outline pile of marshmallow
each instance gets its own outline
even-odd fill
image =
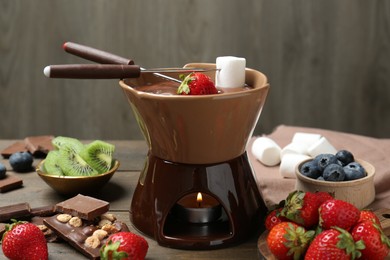
[[[282,148],[272,139],[264,136],[258,137],[254,140],[251,149],[252,153],[256,159],[266,166],[275,166],[280,164],[279,171],[282,177],[287,178],[296,178],[295,172],[297,165],[306,160],[311,159],[320,154],[335,154],[337,151],[331,143],[323,136],[319,134],[296,132],[293,137],[291,143]]]

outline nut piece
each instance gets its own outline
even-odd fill
[[[100,246],[100,241],[98,237],[94,236],[91,236],[87,238],[84,243],[86,247],[92,248],[96,248]]]
[[[102,220],[105,219],[110,221],[113,222],[116,220],[116,216],[114,214],[110,213],[105,213],[101,215],[101,218]]]
[[[110,234],[115,233],[120,231],[114,226],[116,225],[109,224],[105,224],[101,229],[109,233]]]
[[[42,225],[44,224],[40,225],[37,225],[38,228],[43,232],[47,231],[48,230],[49,230],[46,225]]]
[[[104,230],[100,229],[96,230],[95,230],[92,236],[95,236],[100,240],[104,239],[108,234],[108,232]]]
[[[112,222],[110,220],[106,219],[101,219],[98,224],[99,227],[101,228],[106,225],[108,224],[112,224]]]
[[[63,223],[67,223],[72,217],[71,215],[67,214],[60,214],[56,216],[57,220]]]
[[[75,227],[81,227],[83,223],[82,224],[82,220],[78,217],[72,217],[69,221],[68,223],[72,226]]]

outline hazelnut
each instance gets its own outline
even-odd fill
[[[107,224],[111,224],[113,223],[109,220],[107,219],[101,219],[98,224],[98,225],[100,228],[106,225]]]
[[[48,230],[47,226],[46,226],[42,224],[43,225],[37,225],[38,228],[43,232],[47,231]]]
[[[59,216],[58,214],[56,218],[59,222],[63,223],[67,223],[72,217],[71,215],[67,214],[59,214]]]
[[[101,229],[109,233],[110,234],[115,233],[119,231],[114,225],[110,224],[105,224]]]
[[[72,217],[69,221],[68,223],[72,226],[74,227],[78,227],[82,226],[83,222],[82,221],[79,217]]]
[[[108,234],[108,232],[104,230],[100,229],[99,229],[95,231],[94,232],[92,236],[94,236],[98,237],[99,240],[101,240],[105,238]]]
[[[96,248],[100,246],[100,241],[98,237],[94,236],[91,236],[87,238],[84,243],[85,246],[91,248]]]
[[[110,213],[105,213],[101,215],[101,219],[103,220],[105,219],[110,221],[113,222],[116,220],[116,216],[114,214]]]

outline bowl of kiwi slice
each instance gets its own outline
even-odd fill
[[[37,174],[52,188],[59,193],[65,195],[74,195],[79,193],[86,194],[96,192],[108,182],[119,167],[120,162],[112,157],[116,146],[109,143],[99,140],[92,141],[92,143],[84,144],[77,139],[69,137],[59,136],[53,139],[52,142],[54,149],[49,152],[44,160],[39,163],[36,168]]]

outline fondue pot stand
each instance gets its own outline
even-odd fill
[[[209,249],[225,247],[240,243],[263,230],[263,225],[267,209],[259,191],[246,152],[246,147],[256,125],[266,98],[269,88],[266,77],[260,72],[246,68],[246,83],[251,89],[213,95],[193,96],[169,95],[155,94],[137,90],[137,87],[157,84],[179,84],[157,75],[144,73],[140,78],[120,80],[120,84],[128,100],[149,148],[147,157],[131,202],[130,211],[130,219],[135,228],[154,239],[162,246],[186,249]],[[185,67],[215,68],[215,64],[193,63]],[[177,74],[169,74],[170,77],[179,78]]]

